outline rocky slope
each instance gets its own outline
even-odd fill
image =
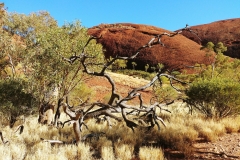
[[[194,34],[189,34],[189,32],[184,31],[182,34],[188,38],[200,44],[204,45],[208,42],[210,41],[214,43],[215,44],[219,42],[223,42],[223,43],[228,49],[224,54],[233,58],[240,58],[240,18],[236,18],[234,19],[230,19],[213,22],[208,24],[204,24],[195,26],[191,26],[191,29],[198,34],[198,35],[202,41],[201,41],[195,36],[192,35]]]
[[[136,68],[139,69],[144,70],[144,65],[149,64],[151,69],[151,66],[155,66],[159,63],[164,64],[167,69],[182,69],[195,64],[200,63],[209,64],[209,58],[205,57],[206,53],[200,49],[201,45],[179,34],[173,37],[163,36],[161,39],[162,43],[164,43],[164,46],[158,45],[151,48],[147,48],[141,51],[139,55],[134,60],[137,64]],[[88,29],[89,35],[96,36],[103,36],[96,41],[102,44],[106,51],[105,53],[106,57],[115,57],[116,55],[123,56],[128,56],[132,55],[136,52],[138,48],[148,43],[155,35],[165,33],[163,32],[171,33],[170,31],[152,26],[142,25],[138,24],[122,23],[116,24],[101,24],[97,26]],[[132,68],[131,63],[133,61],[128,61],[128,68]]]

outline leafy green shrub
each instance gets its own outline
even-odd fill
[[[154,90],[154,94],[155,96],[150,100],[151,104],[154,104],[155,102],[164,103],[170,102],[177,99],[179,96],[178,92],[173,88],[169,85],[164,85],[166,86],[158,87]]]
[[[24,115],[31,112],[33,107],[34,107],[33,103],[36,102],[34,98],[31,93],[27,93],[24,87],[26,84],[25,82],[21,80],[16,80],[10,79],[8,80],[1,80],[0,83],[0,101],[1,101],[0,105],[0,109],[2,113],[10,118],[10,124],[11,128],[13,126],[15,122],[17,117],[21,115]]]
[[[240,113],[240,84],[237,82],[229,79],[223,78],[212,78],[214,79],[207,80],[201,79],[197,81],[193,82],[188,90],[186,90],[187,100],[186,100],[189,105],[197,109],[208,117],[219,118],[236,115]]]
[[[70,94],[70,99],[72,104],[73,102],[73,105],[79,105],[80,101],[78,100],[82,99],[80,100],[85,101],[89,98],[93,96],[94,96],[95,92],[84,83],[80,83],[77,85],[76,86]]]

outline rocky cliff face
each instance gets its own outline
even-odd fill
[[[232,19],[217,21],[212,23],[194,26],[191,26],[191,29],[198,34],[202,41],[200,41],[197,37],[192,34],[188,34],[190,33],[185,31],[182,34],[188,38],[200,44],[205,45],[206,43],[211,41],[215,44],[219,42],[222,42],[228,49],[224,54],[233,58],[240,58],[240,18],[234,18],[236,19]]]
[[[147,48],[141,51],[139,55],[134,60],[137,64],[136,68],[139,69],[144,70],[144,66],[148,63],[150,66],[155,66],[159,63],[164,64],[167,69],[175,69],[181,70],[187,66],[191,66],[197,63],[204,64],[209,64],[210,62],[206,55],[205,51],[199,49],[202,47],[197,43],[191,40],[180,34],[173,37],[164,36],[161,38],[162,44],[163,42],[165,46],[157,45],[151,48]],[[155,35],[165,33],[163,32],[171,33],[170,31],[152,26],[142,25],[138,24],[122,23],[116,24],[103,24],[88,29],[89,35],[96,36],[103,36],[96,41],[102,44],[106,51],[105,53],[106,57],[115,57],[116,55],[123,56],[130,56],[136,53],[137,49],[142,46],[148,43]],[[131,68],[131,61],[128,62],[128,67]]]

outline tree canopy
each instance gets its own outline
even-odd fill
[[[53,85],[57,86],[60,91],[59,98],[60,98],[70,93],[77,85],[81,85],[84,75],[83,71],[84,69],[80,63],[69,64],[63,57],[69,57],[73,55],[78,55],[83,52],[89,56],[96,57],[94,61],[90,60],[86,63],[92,64],[101,63],[104,61],[104,57],[101,44],[100,46],[93,40],[85,46],[89,39],[89,35],[87,35],[87,29],[81,25],[79,21],[68,23],[60,27],[57,24],[56,20],[50,16],[49,12],[36,12],[28,15],[15,13],[8,13],[4,16],[4,20],[2,24],[1,36],[0,47],[1,45],[0,53],[1,79],[4,80],[7,78],[11,81],[15,81],[14,79],[24,80],[26,84],[23,87],[27,93],[31,93],[39,102],[44,98],[44,93]]]

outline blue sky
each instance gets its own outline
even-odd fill
[[[59,26],[63,25],[66,22],[72,22],[76,20],[80,20],[83,26],[88,28],[103,23],[119,23],[124,22],[150,25],[166,29],[172,31],[182,28],[187,24],[191,26],[209,23],[220,20],[235,18],[240,18],[240,0],[91,0],[93,1],[87,0],[3,0],[8,12],[15,12],[23,14],[27,14],[40,11],[48,11],[52,17],[58,21]]]

